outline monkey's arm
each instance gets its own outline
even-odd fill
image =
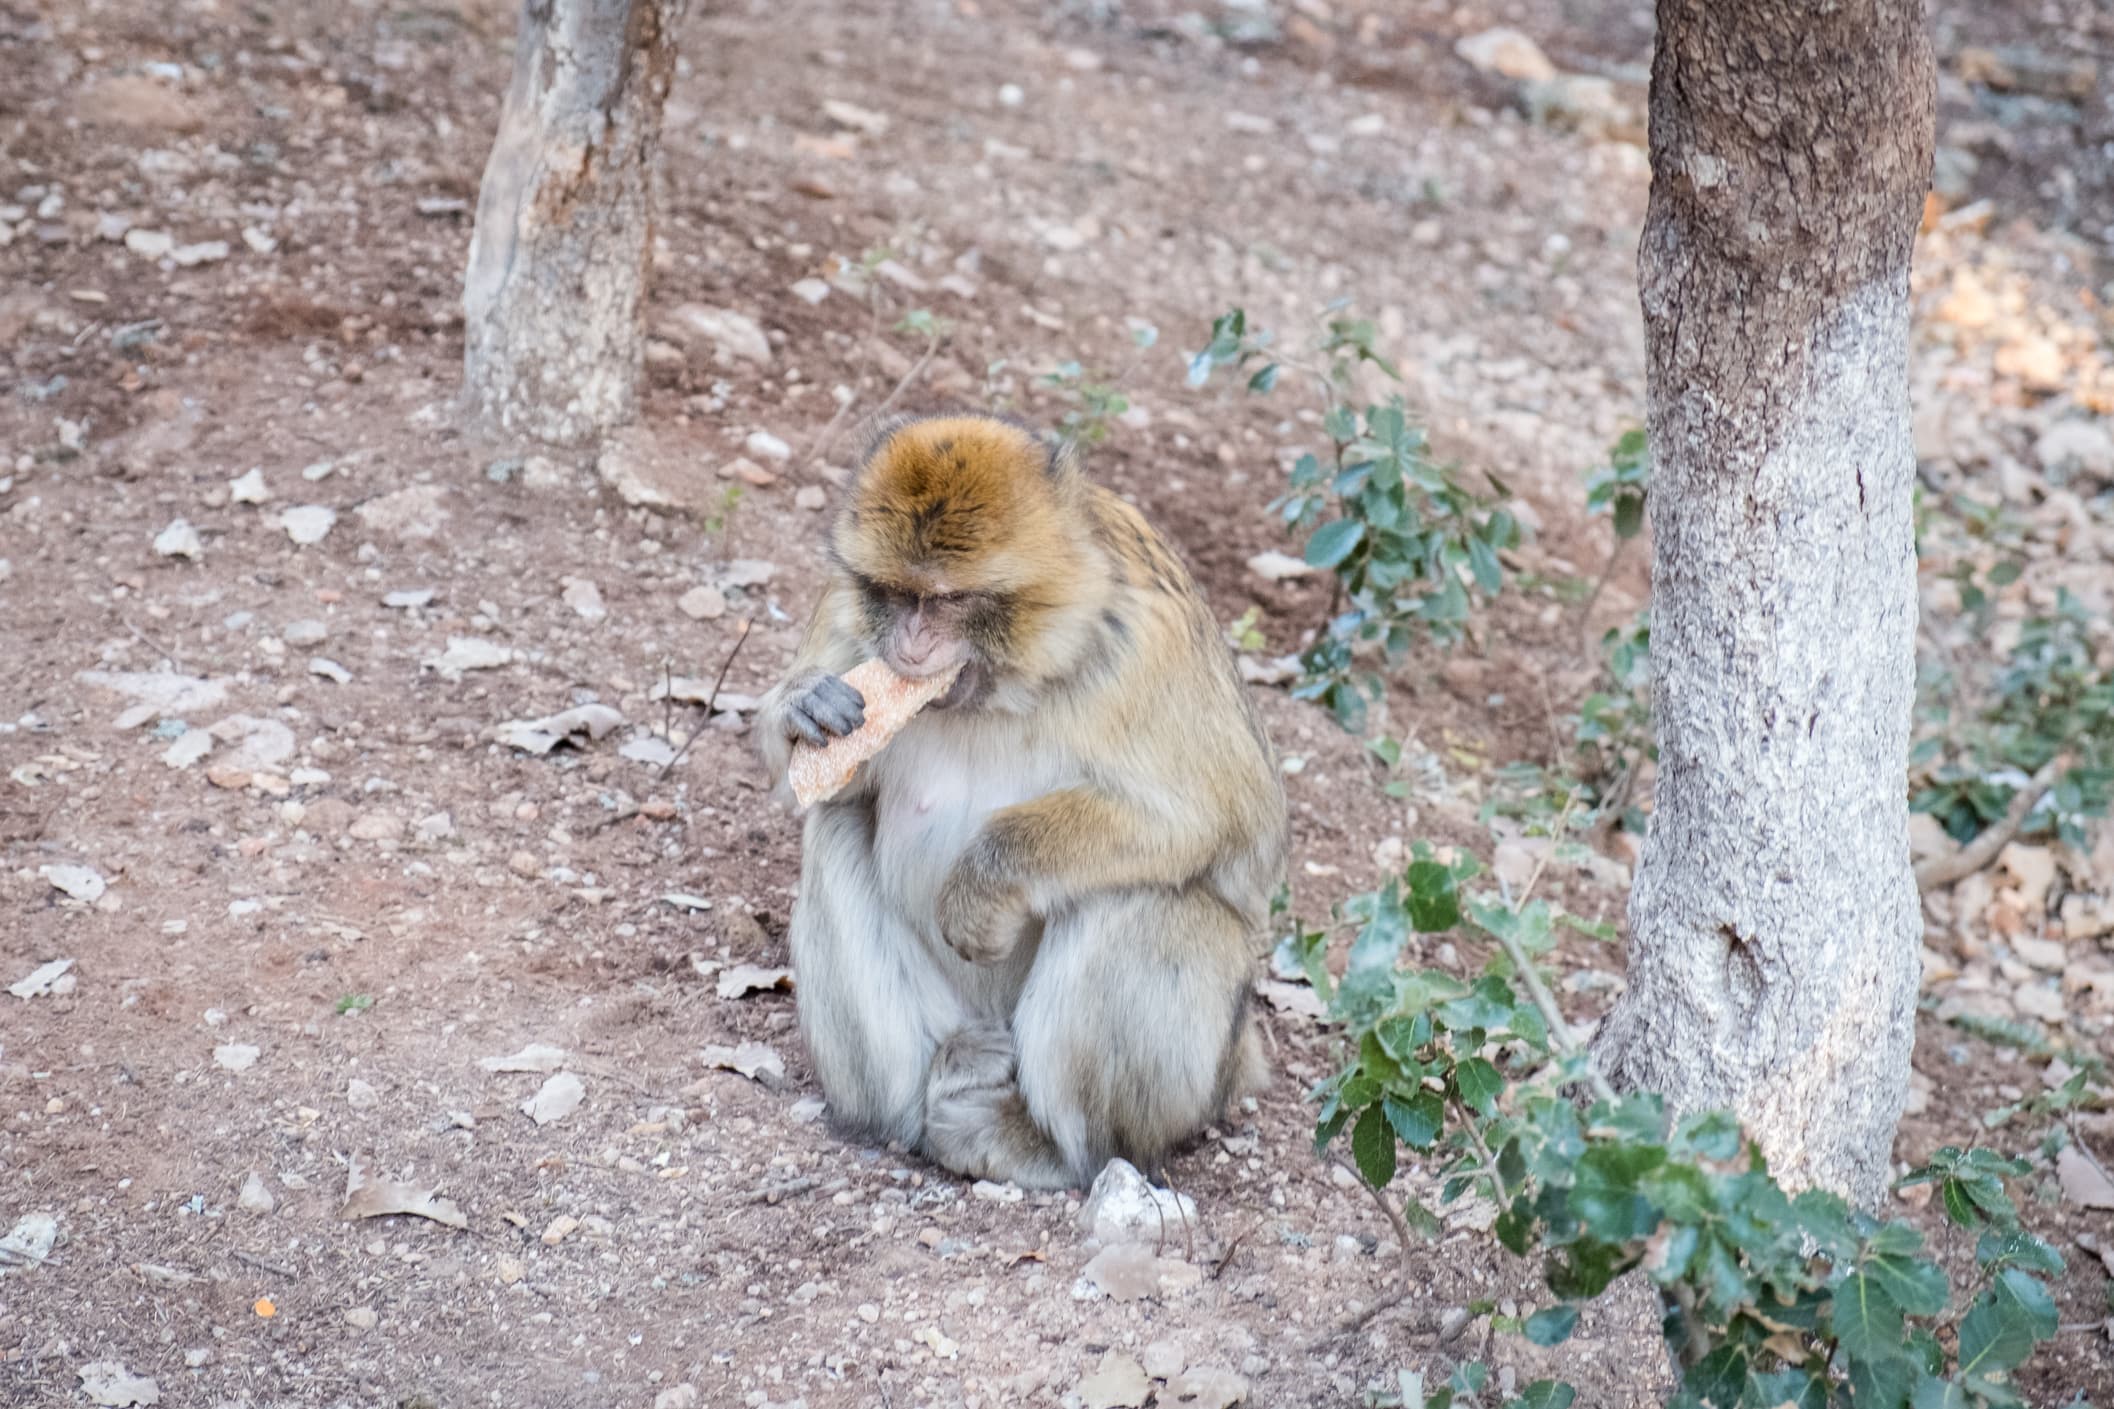
[[[1089,786],[1063,789],[995,812],[949,874],[938,899],[941,934],[965,959],[990,963],[1009,953],[1029,913],[1049,913],[1082,893],[1147,886],[1180,886],[1206,870],[1225,841],[1204,819],[1227,815],[1222,805],[1199,806],[1186,798],[1163,810]]]
[[[861,661],[865,653],[847,624],[851,604],[848,587],[834,580],[823,594],[808,625],[803,641],[785,678],[765,694],[758,703],[755,727],[757,746],[775,791],[790,798],[786,777],[796,730],[792,717],[796,705],[804,706],[810,693],[822,678],[840,675]],[[829,722],[845,722],[856,728],[856,720],[843,719]]]

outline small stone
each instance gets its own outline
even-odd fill
[[[2050,395],[2061,390],[2066,382],[2066,363],[2059,347],[2050,338],[2029,333],[1999,347],[1993,359],[1993,365],[1998,374],[2016,378],[2027,391]]]
[[[1189,1409],[1228,1409],[1232,1406],[1246,1402],[1250,1386],[1244,1378],[1224,1369],[1212,1367],[1195,1367],[1169,1380],[1164,1391],[1163,1401]]]
[[[1152,1386],[1146,1372],[1136,1359],[1118,1350],[1110,1349],[1105,1352],[1094,1370],[1078,1382],[1074,1390],[1083,1409],[1135,1409],[1146,1404],[1152,1392]]]
[[[542,868],[540,860],[532,853],[525,850],[516,850],[508,858],[508,869],[516,875],[528,879],[533,879],[540,875]]]
[[[745,457],[738,457],[720,465],[718,473],[721,478],[736,480],[751,487],[762,488],[770,487],[778,482],[778,476]]]
[[[247,1172],[240,1186],[237,1198],[237,1206],[244,1211],[261,1215],[271,1214],[275,1209],[276,1201],[260,1174],[254,1170]]]
[[[230,245],[225,241],[208,241],[173,248],[168,255],[179,266],[188,267],[225,260],[230,255]]]
[[[341,664],[330,658],[315,655],[308,660],[307,667],[310,674],[329,679],[341,685],[350,683],[352,677],[350,672]]]
[[[406,830],[406,823],[402,817],[390,811],[377,809],[360,814],[347,829],[347,834],[355,840],[378,842],[393,842],[401,840]]]
[[[81,1391],[92,1404],[113,1409],[128,1409],[132,1406],[150,1406],[160,1403],[158,1386],[154,1378],[132,1374],[122,1363],[114,1361],[98,1361],[82,1365],[77,1372]]]
[[[1251,557],[1246,561],[1249,570],[1265,580],[1273,582],[1295,579],[1309,575],[1318,570],[1303,560],[1274,550],[1269,550]]]
[[[690,1384],[682,1384],[661,1391],[656,1395],[653,1404],[653,1409],[694,1409],[700,1400],[697,1388]]]
[[[362,1079],[354,1078],[348,1082],[346,1090],[346,1099],[349,1106],[356,1110],[366,1110],[376,1108],[380,1103],[380,1095],[374,1086]]]
[[[440,535],[451,520],[446,487],[436,484],[414,484],[361,503],[354,511],[362,525],[370,530],[409,540],[430,540]]]
[[[591,622],[598,622],[608,617],[607,609],[597,585],[590,580],[576,577],[562,578],[562,599],[582,619]]]
[[[526,1271],[525,1264],[518,1259],[510,1257],[500,1257],[495,1266],[496,1277],[502,1285],[511,1286],[521,1281]]]
[[[2067,1015],[2062,995],[2057,989],[2040,982],[2031,982],[2018,987],[2012,995],[2013,1004],[2022,1015],[2052,1024],[2063,1024]]]
[[[717,586],[703,585],[691,589],[678,599],[677,606],[687,616],[694,620],[716,619],[724,615],[727,609],[725,594]]]
[[[1121,1159],[1111,1159],[1096,1177],[1078,1217],[1078,1225],[1087,1236],[1105,1245],[1135,1241],[1157,1242],[1170,1230],[1179,1231],[1186,1221],[1195,1227],[1196,1209],[1189,1197],[1153,1186],[1136,1167]]]
[[[246,246],[256,253],[262,255],[274,253],[278,246],[278,240],[259,226],[245,226],[240,233]]]
[[[213,1056],[216,1065],[232,1072],[242,1072],[251,1069],[257,1062],[261,1054],[260,1049],[254,1045],[237,1043],[219,1045],[214,1049]]]
[[[998,1183],[987,1180],[977,1180],[971,1187],[972,1196],[980,1200],[1004,1204],[1020,1203],[1026,1194],[1016,1183]]]
[[[270,496],[260,468],[254,467],[244,474],[229,481],[228,485],[231,502],[239,504],[257,504],[265,502]]]
[[[548,1224],[541,1235],[541,1241],[547,1246],[557,1246],[581,1227],[581,1220],[571,1215],[559,1215]]]
[[[818,304],[830,295],[831,289],[827,282],[818,278],[808,277],[800,280],[790,286],[790,291],[804,302],[811,305]]]
[[[824,114],[841,126],[870,135],[877,136],[886,134],[891,122],[886,115],[842,100],[830,99],[821,104]]]
[[[522,1105],[521,1109],[539,1126],[561,1121],[575,1112],[585,1099],[584,1083],[573,1073],[562,1071],[549,1076],[536,1094]]]
[[[1548,80],[1559,73],[1533,39],[1518,30],[1506,27],[1495,27],[1458,40],[1454,46],[1456,54],[1480,71],[1495,73],[1507,78],[1524,81]]]
[[[306,648],[321,644],[328,636],[328,627],[324,622],[314,619],[302,619],[287,624],[280,633],[282,639],[290,646]]]
[[[153,541],[153,549],[159,556],[198,559],[201,555],[203,546],[199,534],[184,518],[178,518],[169,524]]]
[[[39,867],[39,874],[53,887],[73,899],[91,904],[102,899],[107,889],[107,881],[99,872],[88,866],[72,864],[48,864]]]
[[[327,506],[311,504],[290,508],[281,515],[281,525],[291,540],[299,546],[311,546],[321,542],[335,524],[337,515],[335,510]]]
[[[691,346],[701,341],[709,343],[718,356],[750,362],[760,366],[769,364],[774,359],[770,341],[755,320],[733,310],[699,304],[684,304],[673,309],[660,327],[677,341]]]
[[[722,580],[725,585],[743,588],[765,586],[772,580],[777,570],[776,564],[766,560],[744,559],[733,559],[722,574]]]
[[[804,510],[815,512],[821,511],[827,507],[828,499],[827,493],[821,486],[809,485],[800,488],[795,494],[794,501],[797,507]]]
[[[1165,1340],[1153,1342],[1145,1347],[1140,1357],[1143,1369],[1149,1377],[1162,1380],[1172,1379],[1184,1369],[1187,1363],[1185,1353],[1177,1343]]]
[[[767,431],[759,429],[750,433],[744,441],[744,447],[749,454],[768,460],[782,463],[790,459],[792,451],[789,445],[783,440]]]
[[[360,1306],[348,1310],[343,1314],[347,1324],[358,1330],[364,1331],[373,1330],[378,1324],[378,1314],[372,1307]]]
[[[131,228],[124,234],[124,244],[129,251],[143,258],[155,260],[168,256],[175,247],[174,238],[165,231]]]
[[[437,595],[434,589],[425,588],[391,591],[383,596],[382,603],[387,608],[404,610],[422,608],[431,604]]]

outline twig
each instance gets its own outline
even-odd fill
[[[774,1204],[785,1198],[809,1191],[821,1182],[820,1176],[799,1176],[773,1185],[767,1185],[754,1190],[748,1195],[748,1201]]]
[[[658,776],[664,778],[685,755],[696,738],[709,723],[713,704],[735,658],[753,628],[754,618],[747,618],[720,669],[704,706],[703,720],[697,728],[692,730],[677,751],[661,769]],[[672,696],[672,686],[668,694]]]
[[[1610,1084],[1578,1042],[1559,1006],[1527,953],[1514,936],[1495,932],[1495,937],[1518,973],[1554,1042],[1565,1057],[1585,1057],[1585,1078],[1597,1099],[1612,1102],[1616,1096]],[[1518,901],[1510,906],[1515,912],[1525,906],[1555,849],[1554,843],[1540,855]],[[1568,798],[1555,828],[1559,838],[1563,833],[1572,805]]]
[[[1585,640],[1582,644],[1589,642],[1592,610],[1617,569],[1630,540],[1619,536],[1601,572],[1579,610],[1578,619],[1578,629]]]
[[[2008,843],[2012,841],[2070,763],[2067,752],[2047,762],[2014,797],[2004,817],[1952,854],[1928,859],[1914,868],[1918,892],[1927,892],[1960,880],[1986,867]]]
[[[922,354],[868,419],[877,422],[890,411],[933,358],[942,339],[937,331],[929,336],[927,344]]]
[[[258,1256],[241,1250],[230,1250],[230,1255],[240,1262],[289,1280],[299,1280],[299,1274],[289,1269]]]
[[[122,623],[134,637],[166,658],[174,669],[181,673],[184,669],[180,656],[173,650],[167,647],[149,635],[127,617],[119,617]]]
[[[1402,1252],[1405,1274],[1412,1272],[1411,1249],[1417,1242],[1402,1215],[1389,1202],[1383,1189],[1373,1186],[1353,1167],[1339,1156],[1332,1159],[1332,1163],[1350,1173],[1361,1187],[1367,1190],[1393,1229]]]
[[[1257,1225],[1252,1222],[1237,1232],[1211,1271],[1210,1276],[1212,1280],[1220,1280],[1243,1243],[1254,1230]]]

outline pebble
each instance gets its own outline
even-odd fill
[[[749,454],[764,459],[783,463],[791,458],[791,448],[785,441],[767,431],[759,429],[751,432],[744,441],[744,448]]]
[[[289,508],[281,516],[281,524],[290,539],[298,546],[311,546],[321,542],[335,524],[337,515],[335,510],[327,506],[311,504]]]
[[[2103,424],[2095,420],[2067,419],[2056,423],[2043,432],[2035,442],[2034,451],[2043,471],[2058,477],[2081,475],[2101,481],[2114,481],[2114,434]]]
[[[365,1331],[374,1329],[378,1324],[378,1314],[372,1307],[362,1306],[349,1309],[343,1314],[347,1324],[359,1330]]]
[[[694,620],[716,619],[724,615],[727,609],[725,594],[716,586],[702,585],[691,589],[678,599],[677,606],[687,616]]]
[[[507,864],[510,871],[518,876],[528,879],[535,879],[540,873],[542,868],[540,860],[532,853],[525,850],[516,850],[509,856]]]
[[[314,619],[303,619],[286,624],[279,635],[290,646],[305,648],[321,644],[328,636],[328,627],[324,622]]]
[[[229,481],[228,486],[231,502],[239,504],[257,504],[265,502],[270,496],[261,469],[254,467],[244,474]]]
[[[548,1224],[541,1234],[541,1241],[547,1246],[557,1246],[581,1227],[581,1220],[571,1215],[559,1215]]]
[[[407,829],[404,819],[395,813],[379,809],[362,813],[351,822],[346,834],[357,840],[380,842],[393,842],[401,839]]]
[[[247,1071],[255,1065],[261,1054],[260,1049],[254,1045],[238,1043],[221,1044],[214,1049],[213,1056],[216,1065],[233,1072]]]
[[[199,534],[184,518],[178,518],[172,522],[155,537],[152,545],[155,552],[162,557],[181,557],[195,560],[201,556],[203,546]]]
[[[310,674],[329,679],[341,685],[350,683],[352,677],[349,671],[341,664],[327,657],[317,656],[310,658],[307,667]]]
[[[1187,1196],[1154,1187],[1135,1166],[1121,1159],[1112,1159],[1097,1176],[1079,1213],[1078,1226],[1089,1237],[1104,1244],[1143,1240],[1157,1242],[1166,1229],[1181,1227],[1185,1219],[1194,1227],[1197,1217],[1195,1205]]]
[[[237,1198],[237,1206],[244,1211],[261,1215],[273,1213],[277,1203],[260,1174],[253,1170],[247,1172],[240,1186]]]
[[[1558,71],[1531,37],[1514,28],[1495,27],[1459,39],[1454,46],[1456,54],[1478,70],[1521,81],[1547,80],[1556,76]]]
[[[127,249],[143,258],[155,260],[168,256],[175,248],[174,238],[165,231],[131,228],[126,231],[123,240]]]
[[[720,478],[737,480],[746,485],[758,488],[770,487],[778,482],[778,476],[745,457],[738,457],[720,465],[718,472]]]
[[[797,507],[804,510],[819,512],[827,507],[828,499],[827,492],[819,485],[802,486],[796,493],[794,501]]]
[[[591,580],[575,577],[562,578],[562,600],[581,618],[589,622],[598,622],[606,618],[608,613],[598,586]]]
[[[804,302],[811,305],[818,304],[830,295],[831,289],[827,282],[819,278],[810,277],[799,280],[790,286],[790,291]]]
[[[376,1108],[380,1103],[380,1094],[374,1086],[358,1077],[348,1081],[345,1094],[348,1105],[355,1110],[366,1110]]]
[[[673,309],[661,326],[671,332],[677,340],[689,344],[701,339],[709,343],[720,356],[750,362],[760,366],[769,364],[774,358],[769,339],[754,319],[730,309],[699,304],[684,304]]]

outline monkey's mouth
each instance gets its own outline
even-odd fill
[[[972,662],[964,667],[947,690],[926,707],[937,710],[953,708],[971,701],[981,692],[984,680],[984,673],[980,665]]]

